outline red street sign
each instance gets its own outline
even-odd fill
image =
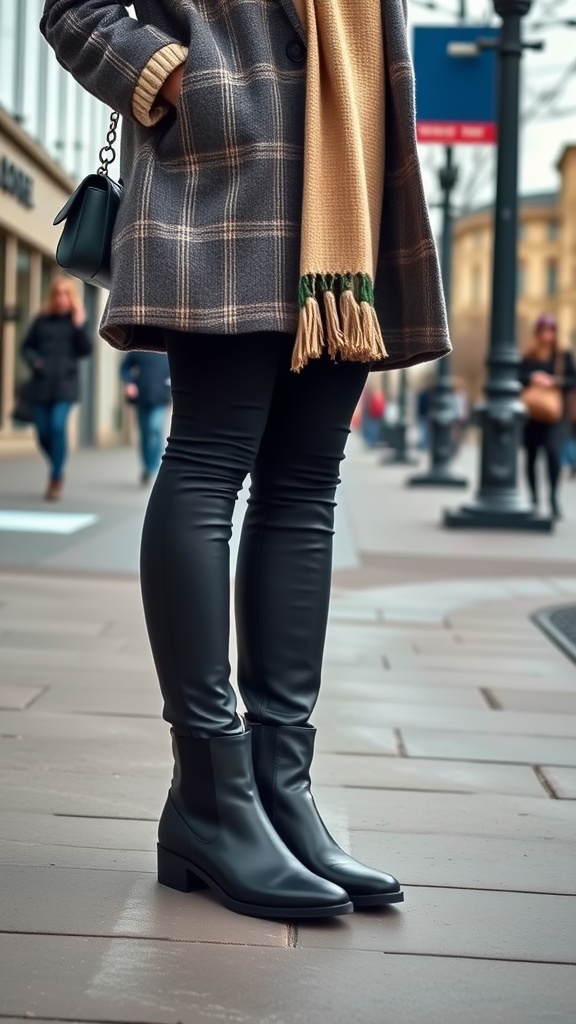
[[[493,123],[467,123],[431,122],[418,122],[417,129],[417,139],[421,143],[456,144],[494,144],[497,140],[497,126]]]

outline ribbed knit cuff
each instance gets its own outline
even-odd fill
[[[170,104],[159,96],[160,90],[171,73],[185,61],[188,53],[187,48],[174,42],[162,48],[154,54],[142,72],[134,90],[132,101],[132,110],[135,118],[147,128],[155,124],[170,110]]]

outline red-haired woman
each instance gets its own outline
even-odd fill
[[[32,370],[31,393],[32,413],[39,445],[48,460],[50,471],[45,500],[57,500],[61,497],[67,451],[66,427],[71,408],[79,399],[78,361],[91,353],[92,343],[86,328],[86,315],[72,280],[59,275],[52,282],[45,305],[39,316],[32,321],[22,347],[23,358]]]
[[[576,371],[572,355],[569,351],[562,351],[559,345],[556,317],[544,313],[536,321],[532,338],[524,354],[519,371],[519,378],[525,388],[554,389],[561,391],[565,399],[566,394],[576,386]],[[565,401],[558,400],[558,418],[547,422],[540,414],[537,407],[531,408],[527,403],[527,416],[524,429],[524,444],[526,451],[526,475],[534,507],[538,506],[537,460],[540,450],[545,452],[548,477],[550,508],[552,516],[557,520],[561,516],[557,495],[561,469],[561,450],[567,427]]]

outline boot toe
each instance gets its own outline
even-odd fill
[[[351,858],[346,857],[334,864],[331,868],[327,866],[327,876],[345,889],[355,906],[385,905],[389,903],[403,902],[404,896],[400,884],[395,877],[367,866]]]
[[[347,891],[337,883],[318,878],[317,883],[312,889],[294,893],[291,898],[293,903],[297,903],[301,902],[303,906],[310,905],[321,907],[330,907],[348,904],[351,898]]]

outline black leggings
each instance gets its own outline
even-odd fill
[[[560,457],[561,439],[559,429],[556,424],[550,425],[529,420],[525,425],[524,432],[524,443],[526,451],[526,470],[528,482],[533,500],[537,501],[538,497],[537,474],[537,462],[539,451],[544,450],[546,457],[549,487],[549,495],[552,502],[556,499],[557,488],[561,470],[561,461]]]
[[[166,331],[173,395],[173,418],[166,453],[149,502],[142,538],[141,581],[147,628],[164,701],[164,716],[178,734],[209,738],[241,729],[230,679],[229,650],[231,520],[237,496],[247,475],[251,474],[250,498],[240,543],[235,592],[238,651],[238,683],[250,720],[272,724],[306,724],[318,696],[330,592],[335,495],[351,418],[367,378],[367,367],[354,363],[333,364],[327,357],[311,363],[298,375],[290,371],[292,336],[268,333],[237,336],[190,336]]]

